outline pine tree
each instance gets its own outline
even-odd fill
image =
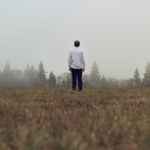
[[[24,71],[24,78],[26,82],[26,85],[29,86],[37,86],[38,84],[38,73],[34,66],[32,64],[31,68],[29,65],[27,65]]]
[[[89,75],[85,74],[83,76],[83,86],[85,87],[89,87]]]
[[[107,82],[105,77],[104,74],[101,80],[101,87],[105,88],[106,86],[107,88]]]
[[[139,71],[137,67],[134,73],[133,82],[134,80],[134,86],[136,87],[140,87],[141,85],[141,81]]]
[[[13,75],[9,62],[7,62],[4,67],[3,70],[2,78],[4,85],[4,86],[8,86],[9,88],[10,84],[11,86],[14,79]]]
[[[11,74],[11,68],[9,62],[7,62],[4,67],[3,69],[3,73],[5,77],[8,76],[12,75]]]
[[[42,86],[46,86],[46,77],[45,73],[46,73],[44,69],[44,64],[43,66],[42,60],[39,65],[38,72],[38,85],[44,87]]]
[[[150,87],[150,63],[147,63],[147,64],[145,72],[143,81],[143,85],[147,87]]]
[[[56,87],[56,78],[53,72],[51,72],[49,76],[49,80],[48,81],[49,87]]]
[[[93,87],[100,87],[100,75],[98,67],[96,62],[94,62],[91,70],[90,77],[90,86]]]
[[[31,76],[30,73],[30,67],[31,66],[27,65],[24,71],[24,76],[25,80],[29,80]]]

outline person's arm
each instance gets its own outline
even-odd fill
[[[83,52],[81,53],[81,57],[83,68],[83,73],[85,70],[85,60]]]
[[[71,51],[69,52],[68,63],[69,71],[71,71],[71,67],[72,59]]]

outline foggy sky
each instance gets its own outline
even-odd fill
[[[0,0],[0,71],[8,60],[13,68],[24,69],[27,64],[33,64],[36,68],[42,59],[45,66],[45,70],[49,72],[52,71],[56,74],[60,74],[68,71],[67,61],[70,48],[72,48],[74,40],[81,40],[81,46],[84,50],[86,63],[86,73],[89,73],[93,62],[96,61],[99,67],[100,73],[108,76],[120,78],[127,78],[132,77],[136,67],[139,68],[142,77],[147,63],[150,62],[150,0],[62,0]]]

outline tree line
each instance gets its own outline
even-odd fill
[[[67,72],[57,76],[52,72],[50,72],[48,76],[46,76],[47,72],[45,71],[43,62],[41,61],[38,66],[38,68],[35,68],[34,65],[27,65],[25,69],[23,71],[18,69],[11,69],[11,65],[7,62],[4,67],[2,71],[0,71],[0,87],[71,87],[71,73]],[[106,78],[105,76],[100,73],[98,66],[96,62],[94,62],[91,68],[91,70],[89,74],[83,74],[83,83],[84,87],[99,88],[110,88],[131,87],[150,87],[150,63],[147,63],[146,70],[145,68],[144,78],[141,78],[140,75],[138,68],[135,69],[134,73],[132,78],[128,79],[121,80],[114,78]]]

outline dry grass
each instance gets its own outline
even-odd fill
[[[150,150],[150,89],[86,89],[82,92],[74,92],[69,89],[64,89],[54,88],[50,89],[46,88],[29,89],[21,88],[12,88],[8,89],[0,89],[0,150]]]

